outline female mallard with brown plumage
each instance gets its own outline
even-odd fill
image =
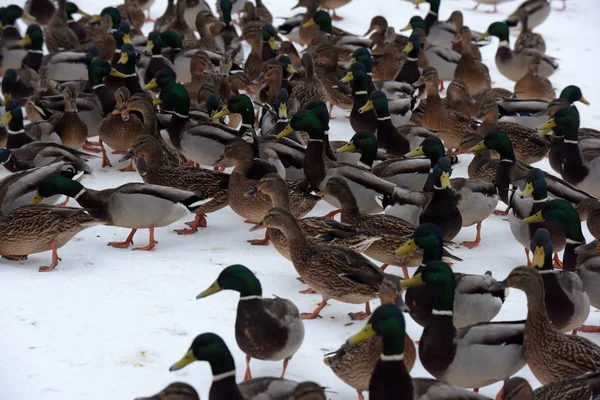
[[[106,221],[94,219],[84,209],[37,204],[19,207],[3,217],[0,221],[0,254],[6,258],[16,260],[26,259],[27,255],[52,250],[52,261],[50,266],[39,266],[39,272],[47,272],[57,267],[59,259],[57,249],[63,246],[78,233],[89,227],[106,224]]]
[[[303,319],[316,319],[330,299],[353,304],[366,303],[365,312],[357,313],[350,313],[351,319],[359,319],[366,318],[370,313],[369,301],[376,297],[383,279],[384,273],[376,266],[360,254],[352,250],[322,245],[308,241],[294,217],[289,211],[279,208],[273,208],[265,215],[264,219],[250,230],[262,229],[269,227],[281,230],[288,240],[292,262],[296,270],[304,282],[316,292],[322,296],[322,300],[318,307],[311,313],[301,313]]]
[[[262,299],[262,289],[260,281],[249,269],[242,265],[231,265],[223,270],[213,284],[197,296],[196,299],[205,298],[223,290],[234,290],[240,293],[235,324],[235,335],[238,346],[246,355],[246,369],[244,380],[252,379],[250,368],[250,360],[253,358],[261,360],[279,361],[283,360],[283,370],[280,378],[284,378],[289,361],[301,346],[304,338],[304,326],[297,307],[289,300],[278,297],[271,299]]]
[[[589,339],[573,335],[566,335],[558,331],[550,322],[545,304],[544,282],[535,268],[520,267],[513,269],[505,281],[505,286],[514,288],[524,291],[527,297],[528,312],[525,327],[523,348],[525,358],[534,376],[544,385],[564,378],[575,377],[588,372],[596,370],[600,367],[600,348]]]
[[[381,337],[375,336],[362,342],[351,344],[345,343],[337,350],[325,355],[324,363],[331,368],[335,375],[358,392],[360,398],[363,392],[369,390],[369,385],[373,371],[382,353],[383,345]],[[402,290],[400,278],[389,274],[384,277],[379,291],[379,295],[382,304],[389,304],[401,307],[405,306],[402,297]],[[411,371],[416,360],[416,348],[411,338],[405,333],[404,338],[404,362],[407,372]]]

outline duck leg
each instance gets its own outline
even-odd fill
[[[590,325],[582,325],[579,329],[580,332],[593,333],[600,333],[600,326]]]
[[[132,243],[133,245],[133,238],[137,230],[138,229],[132,229],[132,230],[124,242],[109,242],[108,245],[112,247],[119,248],[128,248]]]
[[[283,362],[283,370],[281,375],[281,379],[284,379],[285,373],[289,362],[289,358],[285,358]]]
[[[478,247],[480,243],[481,239],[481,222],[478,222],[476,227],[477,231],[475,241],[466,241],[462,243],[462,245],[470,249],[472,249]]]
[[[100,143],[102,155],[102,168],[108,166],[112,167],[112,164],[111,164],[106,151],[101,140],[100,139]]]
[[[527,260],[527,266],[531,266],[532,265],[531,260],[529,254],[529,249],[525,248],[524,249],[526,254]]]
[[[97,147],[101,146],[100,142],[93,142],[86,140],[82,146],[82,149],[87,151],[90,152],[98,153],[101,152],[101,151],[102,150]]]
[[[325,218],[334,219],[334,216],[342,212],[339,209],[337,210],[332,211],[324,216],[323,217]]]
[[[58,257],[56,244],[53,240],[51,243],[52,253],[52,260],[50,265],[48,266],[40,266],[39,268],[39,272],[48,272],[55,268],[56,265],[58,265],[58,261],[61,261],[61,258]]]
[[[508,215],[509,209],[510,211],[510,206],[506,208],[507,209],[503,211],[501,210],[494,210],[494,215],[504,216]]]
[[[131,250],[147,251],[152,250],[158,242],[154,239],[154,227],[150,227],[149,230],[149,241],[148,245],[144,246],[145,247],[134,248]]]
[[[351,320],[361,320],[366,318],[371,315],[370,303],[366,301],[365,306],[365,310],[364,312],[354,313],[348,313],[349,317],[350,315]]]
[[[268,245],[270,240],[268,234],[268,230],[267,232],[266,230],[264,239],[258,239],[248,240],[246,241],[253,245]]]
[[[301,313],[301,318],[304,319],[314,319],[318,317],[321,318],[320,313],[320,312],[327,304],[327,300],[323,299],[319,305],[317,307],[312,313]]]
[[[205,227],[207,226],[206,215],[204,214],[196,214],[195,220],[190,223],[186,223],[186,224],[190,224],[191,228],[187,229],[175,230],[179,235],[186,235],[193,234],[198,231],[198,227]]]
[[[555,252],[553,260],[554,264],[554,267],[559,269],[563,269],[563,264],[560,259],[557,252],[556,254]]]
[[[127,171],[135,172],[137,171],[133,165],[133,157],[130,161],[128,166],[123,168],[120,168],[119,171],[124,172],[129,172]]]
[[[250,365],[251,357],[248,355],[246,355],[246,369],[244,377],[244,381],[251,379],[252,379],[252,377],[250,369]]]

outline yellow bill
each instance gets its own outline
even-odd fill
[[[376,333],[373,329],[372,325],[371,324],[367,324],[361,331],[356,334],[352,336],[347,340],[347,344],[351,344],[350,345],[359,343],[363,342],[376,335]]]
[[[293,132],[294,132],[294,130],[289,123],[284,130],[279,133],[276,137],[278,138],[276,139],[280,139],[288,135]]]
[[[414,239],[411,239],[406,242],[400,247],[395,250],[395,254],[400,256],[401,255],[405,255],[409,254],[417,249],[418,247],[415,242]]]
[[[529,224],[534,223],[544,222],[545,220],[542,214],[542,211],[540,211],[535,214],[531,216],[524,219],[523,220],[522,222],[525,223]]]
[[[199,299],[204,298],[221,291],[222,289],[216,280],[211,286],[196,296],[196,299]]]
[[[183,357],[169,368],[169,371],[174,371],[179,370],[197,360],[193,354],[192,350],[190,349]]]

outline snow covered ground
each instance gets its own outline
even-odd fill
[[[250,226],[228,208],[208,216],[208,227],[192,236],[178,236],[173,229],[182,227],[183,220],[171,227],[156,230],[158,245],[152,252],[135,252],[107,247],[109,241],[124,240],[129,231],[112,227],[97,227],[85,231],[58,251],[63,260],[52,273],[38,273],[38,266],[49,263],[50,253],[36,254],[21,262],[2,261],[0,268],[0,376],[1,398],[26,400],[127,399],[155,393],[174,380],[189,382],[205,400],[212,380],[208,363],[196,363],[176,373],[168,372],[169,366],[183,355],[197,334],[210,331],[221,335],[229,345],[238,366],[238,381],[243,377],[244,356],[235,344],[234,323],[238,295],[234,292],[224,292],[203,300],[195,300],[195,296],[210,284],[224,267],[239,262],[253,270],[261,281],[265,297],[274,294],[292,299],[302,312],[311,311],[320,300],[320,296],[297,294],[306,287],[295,279],[297,275],[290,262],[280,257],[272,247],[253,247],[245,241],[263,234],[247,232]],[[600,83],[596,79],[600,60],[596,40],[600,35],[595,0],[570,0],[566,12],[555,12],[536,30],[546,38],[547,54],[560,58],[560,69],[550,78],[558,91],[570,84],[578,84],[592,106],[579,105],[583,127],[600,127]],[[351,335],[362,327],[363,322],[349,324],[348,312],[361,311],[362,307],[333,302],[322,311],[323,318],[306,322],[306,337],[302,347],[290,363],[286,377],[297,381],[314,380],[327,387],[330,399],[355,399],[356,393],[337,378],[322,361],[323,354],[336,349]],[[475,273],[491,270],[495,277],[503,279],[511,269],[525,262],[523,250],[511,235],[508,225],[501,217],[492,216],[483,224],[483,239],[479,248],[472,250],[461,247],[452,250],[465,261],[454,265],[456,271]],[[371,17],[382,13],[396,29],[404,26],[413,14],[425,15],[428,5],[417,11],[412,4],[402,0],[382,1],[354,0],[337,12],[345,18],[337,26],[360,35],[367,30]],[[498,14],[486,14],[486,4],[472,12],[472,0],[442,0],[440,19],[446,19],[453,10],[462,10],[469,28],[485,32],[490,23],[505,18],[520,2],[514,1],[498,5]],[[85,178],[84,185],[98,190],[141,179],[136,173],[123,173],[111,168],[101,169],[99,161],[94,161],[94,175]],[[525,296],[513,289],[496,320],[514,320],[526,317]],[[497,39],[482,50],[484,61],[489,67],[494,85],[513,90],[513,84],[499,74],[493,62],[497,44]],[[338,109],[331,124],[333,139],[349,139],[354,132]],[[253,360],[252,367],[253,376],[280,376],[281,364]],[[263,0],[275,16],[290,16],[295,0]],[[78,0],[78,6],[89,13],[98,13],[107,3]],[[420,337],[421,328],[407,317],[408,332],[415,341]],[[454,176],[465,176],[470,156],[462,156]],[[457,243],[475,238],[475,228],[465,228],[456,239]],[[162,14],[167,0],[157,0],[151,9],[154,19]],[[501,385],[497,384],[481,389],[482,393],[494,397]],[[538,386],[529,369],[524,367],[518,374]],[[414,377],[429,376],[418,362],[412,371]],[[136,237],[136,245],[147,244],[147,232],[139,231]],[[322,215],[331,208],[323,203],[314,210],[313,215]],[[594,309],[587,323],[600,324],[600,317]],[[600,336],[591,334],[586,336],[600,344]],[[387,270],[401,275],[399,267]],[[547,161],[538,165],[549,171]],[[552,1],[553,7],[561,7],[560,1]],[[10,4],[8,0],[0,0],[0,5]],[[111,156],[115,165],[118,156]],[[2,168],[1,177],[8,173]]]

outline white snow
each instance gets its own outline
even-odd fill
[[[128,230],[111,227],[97,227],[85,231],[58,251],[63,261],[51,273],[38,273],[38,266],[49,263],[51,253],[36,254],[21,262],[2,261],[0,268],[0,383],[2,400],[74,400],[127,399],[154,394],[174,380],[191,383],[205,400],[212,382],[208,363],[198,362],[174,373],[168,371],[169,366],[184,354],[197,334],[210,331],[222,335],[236,359],[238,381],[243,378],[245,357],[235,344],[234,322],[238,293],[223,292],[206,299],[195,300],[195,296],[211,284],[223,268],[239,262],[253,270],[261,281],[265,296],[276,295],[292,299],[302,312],[312,311],[320,300],[320,296],[298,294],[306,287],[295,279],[297,275],[291,264],[270,247],[253,247],[245,240],[258,237],[265,232],[249,233],[247,224],[229,209],[208,215],[208,227],[192,236],[178,236],[172,229],[182,228],[184,220],[156,232],[157,246],[152,252],[135,252],[107,247],[108,241],[125,240]],[[548,54],[559,58],[560,69],[550,78],[559,93],[568,84],[579,84],[592,106],[578,105],[582,118],[582,126],[598,128],[600,115],[600,84],[597,80],[598,56],[595,41],[600,35],[595,0],[570,0],[565,12],[553,11],[545,23],[536,29],[546,40]],[[348,312],[362,311],[362,307],[333,302],[322,311],[323,318],[306,322],[306,337],[303,345],[290,363],[286,378],[299,381],[313,380],[328,388],[328,397],[335,399],[355,399],[357,393],[338,379],[322,361],[323,354],[336,349],[351,335],[362,327],[363,322],[349,323]],[[495,215],[483,223],[483,239],[479,248],[472,250],[461,247],[452,250],[465,261],[454,265],[454,270],[479,274],[491,269],[495,277],[503,279],[511,269],[525,262],[523,250],[512,236],[507,223]],[[358,34],[365,32],[373,15],[384,14],[391,25],[399,29],[415,14],[426,16],[427,3],[418,12],[410,2],[355,0],[337,12],[346,19],[335,25]],[[442,0],[440,19],[446,19],[455,8],[464,12],[466,24],[473,30],[485,31],[491,22],[504,19],[520,2],[514,1],[498,5],[498,15],[486,14],[492,6],[481,5],[478,11],[470,11],[476,2],[469,0]],[[127,182],[142,180],[136,173],[122,173],[114,168],[101,168],[98,160],[93,162],[94,174],[83,181],[86,186],[97,189],[114,187]],[[524,319],[526,315],[525,296],[513,289],[496,320]],[[482,51],[495,85],[513,90],[513,84],[499,74],[493,60],[497,45],[495,40]],[[342,112],[338,109],[331,124],[333,139],[349,139],[353,133]],[[280,376],[282,364],[252,360],[252,376]],[[275,16],[290,16],[294,0],[263,0]],[[98,13],[107,3],[79,0],[78,5],[88,13]],[[407,317],[408,332],[414,341],[419,339],[421,328]],[[454,176],[465,176],[470,156],[462,156]],[[166,0],[157,0],[152,7],[152,17],[160,17],[166,5]],[[475,228],[463,229],[455,241],[474,240]],[[501,385],[497,384],[480,389],[482,393],[494,398]],[[135,245],[146,245],[148,237],[146,231],[138,231]],[[429,376],[418,362],[410,374],[414,377]],[[529,369],[524,367],[518,374],[538,386]],[[314,210],[313,215],[323,215],[332,208],[323,203]],[[600,319],[595,309],[587,323],[599,324]],[[600,335],[581,334],[599,343]],[[549,171],[547,161],[537,165]],[[387,271],[401,275],[399,267]],[[119,156],[111,156],[115,166]],[[552,1],[554,9],[562,2]]]

